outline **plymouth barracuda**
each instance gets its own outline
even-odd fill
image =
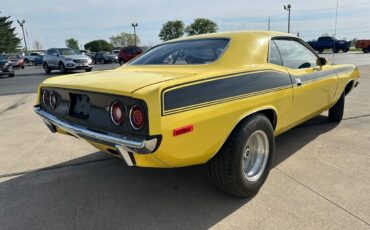
[[[51,131],[69,135],[84,139],[102,151],[109,153],[121,158],[130,166],[169,168],[205,164],[210,178],[219,189],[238,197],[246,197],[257,193],[269,173],[274,152],[275,137],[295,126],[329,109],[328,119],[333,122],[339,122],[343,116],[345,97],[358,83],[359,71],[354,65],[330,65],[325,58],[319,57],[310,46],[299,38],[286,33],[256,31],[247,32],[229,32],[200,35],[169,41],[156,46],[119,68],[113,70],[79,74],[50,78],[44,81],[39,88],[35,112],[40,115]]]

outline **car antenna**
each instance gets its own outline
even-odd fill
[[[336,38],[337,26],[338,10],[338,8],[339,0],[337,0],[336,6],[336,10],[335,23],[334,34],[334,38]],[[333,50],[332,64],[334,64],[335,57],[335,53]],[[335,44],[336,46],[336,42],[334,42],[334,50],[336,49]]]

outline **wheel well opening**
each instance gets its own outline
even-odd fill
[[[271,123],[274,130],[275,130],[277,123],[277,117],[276,112],[272,109],[263,109],[265,110],[261,110],[254,113],[250,114],[241,120],[239,122],[235,127],[233,131],[236,130],[239,125],[243,123],[243,121],[244,121],[253,115],[258,114],[262,114],[266,116]]]
[[[351,81],[346,85],[345,90],[345,95],[346,95],[352,90],[354,82],[352,81]]]

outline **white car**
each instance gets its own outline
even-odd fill
[[[80,53],[80,52],[70,48],[52,48],[48,49],[43,59],[43,65],[45,73],[49,73],[53,70],[58,70],[63,73],[66,73],[75,70],[84,70],[89,73],[93,67],[92,59],[89,57]]]

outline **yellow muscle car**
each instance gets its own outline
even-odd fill
[[[301,39],[286,33],[255,31],[206,34],[173,40],[156,46],[125,65],[114,70],[70,75],[47,79],[40,85],[35,112],[41,116],[51,131],[70,135],[84,139],[99,149],[121,158],[130,166],[167,168],[206,164],[210,178],[219,189],[238,197],[243,197],[255,194],[263,184],[269,172],[274,151],[275,137],[293,127],[329,109],[329,121],[338,122],[342,119],[345,96],[358,84],[359,70],[353,65],[330,65],[325,58],[321,58]]]

